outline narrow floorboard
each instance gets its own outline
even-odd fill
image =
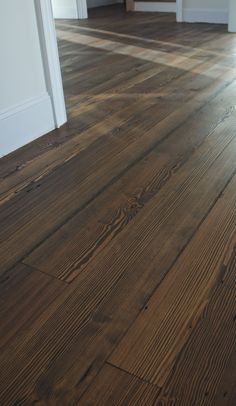
[[[164,405],[191,406],[235,405],[235,367],[236,301],[235,293],[236,171],[236,102],[235,36],[227,33],[225,26],[205,24],[176,24],[172,14],[145,13],[125,13],[124,8],[119,5],[91,11],[88,21],[62,20],[56,22],[64,86],[69,120],[67,124],[0,160],[0,288],[1,300],[0,323],[1,338],[0,405]]]

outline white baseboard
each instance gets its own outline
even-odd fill
[[[139,1],[141,2],[135,2],[135,6],[134,10],[136,11],[145,12],[176,12],[176,3],[154,2],[145,2]]]
[[[14,106],[8,110],[0,111],[0,157],[4,156],[54,129],[55,125],[54,117],[51,100],[49,95],[46,93],[39,97],[29,100],[22,104]]]
[[[188,22],[212,23],[223,24],[227,24],[228,22],[228,10],[226,9],[215,9],[217,10],[211,9],[185,9],[187,8],[183,9],[183,21]]]
[[[53,7],[53,14],[54,18],[59,19],[78,19],[78,16],[76,7]]]
[[[123,1],[121,0],[116,1],[118,0],[87,0],[87,5],[89,9],[92,8],[99,7],[103,6],[116,4],[119,3],[123,3]]]

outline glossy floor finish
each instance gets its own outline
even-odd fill
[[[202,24],[176,24],[171,14],[127,13],[119,6],[93,10],[88,21],[58,21],[57,26],[62,69],[69,119],[68,124],[6,157],[0,161],[0,233],[1,237],[0,322],[0,405],[127,405],[234,406],[236,402],[236,171],[236,36],[227,33],[227,26]]]

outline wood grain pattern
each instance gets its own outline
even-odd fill
[[[60,295],[64,290],[66,285],[55,279],[50,278],[49,276],[39,272],[32,268],[23,264],[17,264],[19,265],[0,276],[0,324],[1,328],[0,347],[2,352],[8,348],[13,338],[17,342],[19,332],[27,331],[28,327],[37,324],[37,320],[40,316],[56,297]]]
[[[163,389],[164,397],[168,399],[167,404],[172,404],[173,400],[176,399],[176,404],[182,405],[197,404],[202,405],[217,404],[217,397],[222,406],[226,402],[231,405],[235,404],[235,397],[233,398],[235,391],[232,387],[232,381],[235,380],[235,372],[231,368],[232,376],[227,381],[230,389],[226,388],[222,394],[219,384],[221,380],[225,379],[224,372],[228,373],[229,363],[232,362],[232,354],[235,350],[235,341],[236,325],[235,320],[236,288],[236,258],[235,243],[236,235],[234,226],[230,237],[226,243],[224,249],[224,253],[221,260],[217,268],[221,271],[216,285],[208,298],[208,302],[192,333],[175,366],[175,371],[172,375]],[[235,183],[233,183],[234,189],[230,192],[235,194]],[[224,244],[225,235],[219,243]],[[224,387],[226,383],[224,380]]]
[[[86,406],[92,405],[109,406],[115,404],[124,406],[129,405],[134,406],[140,404],[145,406],[149,406],[155,403],[155,400],[159,392],[159,388],[142,381],[137,378],[125,373],[125,372],[117,369],[112,366],[106,364],[96,378],[88,391],[80,401],[80,403]]]
[[[110,360],[114,364],[161,387],[165,382],[174,364],[179,353],[185,344],[209,299],[209,294],[214,286],[222,276],[222,270],[227,273],[227,256],[234,255],[236,220],[236,214],[235,210],[236,200],[235,188],[236,180],[234,179],[219,202],[209,215],[204,223],[155,293],[147,304],[147,310],[145,309],[127,334]],[[182,404],[201,404],[201,400],[187,399]],[[187,373],[185,381],[183,377],[183,392],[187,392],[185,387],[187,379]],[[234,262],[229,264],[229,272],[233,273]],[[226,309],[230,311],[229,298],[225,299],[228,305]],[[203,369],[199,366],[199,370],[203,374]],[[215,312],[219,317],[218,322],[221,313]],[[233,305],[235,297],[231,299]],[[193,333],[194,340],[197,333]],[[199,396],[203,392],[199,390]],[[196,353],[192,350],[191,354]],[[183,368],[180,373],[182,376]],[[193,356],[190,356],[192,362]]]
[[[172,128],[176,126],[175,116],[178,115],[178,110],[167,123],[162,121],[160,125],[164,131],[157,131],[157,127],[144,134],[145,128],[140,129],[144,137],[137,138],[137,132],[133,129],[122,132],[117,140],[112,134],[100,138],[78,156],[72,157],[61,166],[44,178],[39,178],[28,187],[24,188],[11,199],[10,203],[6,202],[1,206],[0,212],[2,243],[0,249],[2,261],[2,270],[6,269],[22,258],[37,245],[91,201],[106,187],[112,183],[130,167],[149,152]],[[25,241],[24,246],[20,245],[20,241],[24,238],[26,228],[30,237]],[[6,248],[11,250],[14,255],[9,256]],[[189,114],[188,110],[183,109],[183,115]],[[106,168],[102,164],[104,160],[108,162]],[[151,126],[152,121],[147,121],[147,127]],[[88,168],[87,162],[91,163]],[[161,120],[157,116],[157,121]]]
[[[230,357],[227,361],[225,369],[222,375],[221,380],[216,389],[214,399],[212,403],[216,405],[217,406],[234,406],[236,397],[236,378],[235,371],[236,355],[235,344],[232,353]]]
[[[122,294],[127,294],[127,288],[133,289],[132,276],[139,279],[139,275],[144,275],[140,282],[144,285],[149,281],[146,294],[150,295],[169,269],[173,262],[189,240],[198,226],[230,179],[234,171],[236,142],[233,124],[235,120],[232,116],[214,131],[192,157],[160,191],[143,210],[141,217],[133,220],[111,244],[109,249],[102,252],[90,265],[89,273],[81,273],[76,282],[47,310],[47,322],[43,325],[39,325],[34,334],[30,332],[22,337],[22,346],[17,352],[15,361],[4,375],[3,387],[10,387],[9,393],[2,389],[2,401],[8,403],[19,389],[19,382],[25,382],[20,393],[26,395],[32,385],[32,378],[37,381],[36,393],[39,398],[44,398],[48,396],[48,392],[44,388],[49,386],[52,394],[54,382],[61,384],[60,379],[63,366],[67,371],[69,379],[66,383],[65,393],[75,394],[69,390],[70,385],[75,385],[78,391],[78,382],[86,372],[89,366],[84,361],[81,366],[81,354],[78,348],[86,337],[85,347],[81,347],[87,361],[91,361],[86,352],[89,337],[93,340],[94,334],[86,336],[84,329],[87,324],[90,328],[89,321],[99,305],[109,295],[116,297],[116,289],[120,287]],[[9,363],[10,354],[7,350],[0,359],[1,364]],[[100,330],[107,319],[102,313],[99,317],[97,325]],[[76,368],[76,373],[72,379],[68,371],[72,363],[72,371]],[[31,359],[33,353],[35,360],[30,369],[30,374],[27,366]],[[52,367],[49,361],[52,356],[54,361]],[[127,285],[127,279],[131,278],[130,285]],[[43,342],[43,337],[47,337],[47,342]],[[135,274],[129,273],[135,268]],[[42,376],[40,371],[42,367],[44,371]],[[140,291],[135,289],[134,294]],[[16,380],[11,381],[14,375]],[[121,294],[117,296],[120,301]],[[129,324],[133,321],[128,319]],[[77,358],[79,363],[75,364]]]
[[[57,21],[58,40],[69,121],[64,127],[45,136],[0,160],[0,289],[1,299],[0,322],[1,343],[0,364],[0,405],[7,405],[144,404],[151,405],[234,405],[235,387],[235,247],[236,168],[235,105],[236,81],[235,58],[235,37],[227,33],[224,25],[176,24],[172,15],[164,13],[125,13],[124,7],[119,5],[91,11],[88,21]]]
[[[85,209],[66,224],[27,258],[24,262],[34,266],[48,273],[70,282],[91,260],[95,256],[125,227],[153,197],[170,178],[183,164],[189,156],[220,123],[228,119],[233,111],[232,106],[235,88],[230,86],[223,91],[211,102],[169,135],[162,143],[155,148],[142,160],[124,176]],[[192,130],[190,135],[186,130],[190,125]]]

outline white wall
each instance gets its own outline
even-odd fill
[[[52,0],[52,3],[54,18],[67,18],[69,19],[78,18],[78,12],[76,0]]]
[[[33,0],[0,0],[0,47],[1,51],[0,74],[0,157],[6,154],[48,131],[54,127],[54,120],[51,100],[46,88],[44,67],[41,52],[34,2]]]
[[[0,75],[0,110],[6,109],[13,105],[41,94],[45,92],[46,88],[38,35],[35,15],[34,4],[32,0],[23,0],[24,8],[21,1],[17,0],[5,0],[0,2],[0,46],[1,52]]]
[[[209,9],[211,8],[224,9],[228,7],[228,0],[184,0],[184,3],[186,7],[191,8],[202,8]]]
[[[228,23],[228,0],[183,0],[183,20],[189,22],[200,22],[221,23]]]

